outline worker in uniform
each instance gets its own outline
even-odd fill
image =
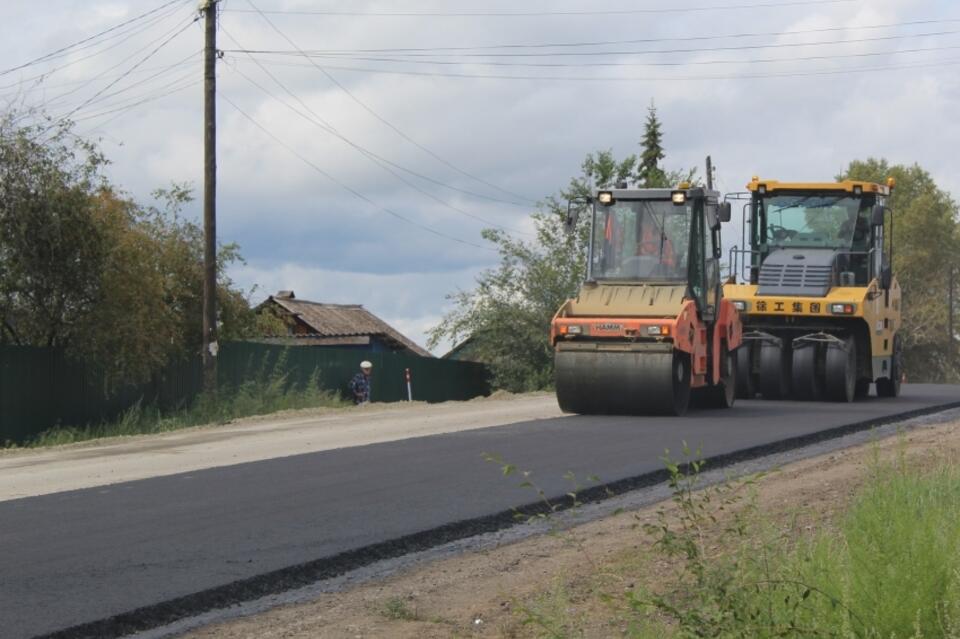
[[[366,404],[370,402],[371,377],[372,371],[372,363],[366,360],[360,363],[361,371],[354,376],[349,383],[349,387],[356,405]]]
[[[654,220],[652,217],[644,216],[641,220],[640,232],[637,244],[637,255],[655,257],[659,260],[661,274],[672,276],[677,267],[677,261],[672,241]]]

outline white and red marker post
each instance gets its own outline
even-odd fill
[[[407,386],[408,401],[412,401],[412,392],[411,377],[411,373],[410,368],[406,368],[405,371],[406,386]]]

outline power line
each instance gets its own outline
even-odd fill
[[[276,100],[312,124],[333,135],[359,152],[368,159],[403,183],[440,204],[458,213],[509,232],[530,235],[527,232],[510,228],[464,210],[436,196],[404,178],[390,168],[391,166],[419,178],[444,187],[481,197],[489,197],[463,190],[446,184],[397,164],[367,149],[344,136],[332,125],[325,120],[267,69],[257,62],[259,67],[273,82],[294,99],[308,112],[312,115],[313,119],[278,97],[238,69],[234,69],[236,72],[271,98]],[[239,42],[224,29],[224,34],[239,46]],[[507,203],[523,206],[511,202]]]
[[[355,17],[536,17],[559,16],[597,16],[684,13],[745,10],[840,4],[860,1],[858,0],[793,0],[785,2],[768,2],[711,6],[676,7],[636,9],[535,11],[503,12],[464,11],[446,12],[400,12],[313,10],[261,10],[229,9],[224,10],[239,13],[255,13],[277,15],[309,15]]]
[[[756,74],[659,77],[651,76],[572,76],[528,75],[482,74],[431,72],[423,71],[344,66],[322,64],[325,69],[359,73],[442,78],[506,80],[531,81],[612,82],[678,82],[723,81],[823,76],[892,71],[905,69],[934,68],[950,66],[960,63],[959,58],[923,64],[897,65],[802,72],[789,72]],[[293,62],[281,62],[273,60],[260,60],[265,64],[270,64],[276,66],[303,67],[312,66]]]
[[[39,63],[58,56],[72,49],[110,33],[160,11],[174,4],[183,3],[184,0],[172,0],[153,9],[105,30],[93,35],[22,64],[0,71],[0,76],[6,75],[13,72]]]
[[[196,51],[175,63],[159,68],[155,68],[151,75],[110,93],[105,93],[98,98],[88,103],[86,107],[94,105],[127,92],[137,87],[160,78],[183,67],[186,62],[196,56]],[[105,74],[99,74],[93,78],[86,80],[83,85],[78,86],[71,90],[55,96],[48,101],[44,106],[48,109],[64,102],[66,97],[73,94],[91,84],[97,79]],[[127,73],[128,78],[133,73]],[[112,66],[111,70],[117,68]],[[117,81],[123,77],[118,77]]]
[[[345,137],[325,121],[265,69],[263,69],[267,74],[314,116],[316,120],[307,115],[272,93],[261,85],[238,70],[235,70],[239,75],[273,99],[282,104],[307,121],[339,139],[359,152],[368,159],[403,183],[440,204],[458,213],[509,232],[531,235],[524,231],[507,227],[462,209],[438,197],[406,179],[387,166],[394,164]],[[409,171],[423,179],[430,179],[425,176]]]
[[[948,45],[950,46],[926,47],[874,52],[793,57],[789,58],[776,58],[680,61],[674,62],[593,62],[547,63],[472,61],[468,62],[452,61],[419,60],[413,61],[404,59],[356,56],[323,56],[324,59],[338,60],[450,66],[479,66],[535,68],[594,68],[617,67],[676,67],[739,64],[763,64],[789,62],[822,61],[895,55],[960,49],[960,45]]]
[[[61,65],[27,78],[23,78],[7,85],[0,86],[0,90],[24,85],[35,80],[42,82],[57,72],[103,54],[123,44],[135,36],[148,30],[155,25],[176,14],[177,10],[175,9],[152,19],[126,32],[118,32],[116,36],[125,36],[121,40],[92,53],[79,57]],[[123,60],[112,68],[122,65],[127,60]]]
[[[246,80],[258,88],[268,96],[280,102],[308,121],[352,147],[402,182],[457,212],[508,231],[524,234],[529,233],[507,227],[463,210],[439,198],[404,179],[389,169],[385,164],[435,185],[475,197],[526,208],[526,205],[485,195],[450,185],[398,164],[354,142],[339,132],[336,128],[317,113],[273,74],[253,57],[248,55],[247,57],[256,63],[260,70],[265,74],[283,91],[296,101],[313,116],[313,120],[282,100],[238,69],[234,70]],[[227,30],[223,29],[225,35],[238,46],[242,46]]]
[[[267,129],[242,109],[220,90],[217,94],[222,98],[240,114],[262,132],[293,155],[324,177],[349,193],[379,210],[432,234],[448,240],[483,250],[494,251],[495,249],[477,244],[454,236],[449,235],[413,220],[391,209],[378,204],[368,197],[336,178],[301,154]]]
[[[74,121],[82,121],[98,117],[142,103],[152,101],[152,96],[162,97],[197,83],[195,71],[191,70],[187,73],[179,76],[172,80],[161,85],[153,87],[147,91],[102,105],[101,110],[91,114],[86,114],[81,117],[74,118]]]
[[[672,42],[706,41],[755,37],[775,37],[849,31],[887,29],[914,26],[955,23],[960,22],[960,18],[943,18],[871,25],[848,26],[784,31],[747,32],[717,35],[686,35],[678,37],[664,37],[618,40],[544,43],[520,43],[462,46],[376,48],[315,50],[319,53],[394,53],[417,52],[464,51],[508,49],[569,48]]]
[[[193,19],[163,41],[138,61],[123,74],[116,78],[79,105],[75,107],[62,117],[56,119],[55,122],[61,122],[68,119],[80,110],[93,102],[107,91],[125,78],[137,68],[152,57],[165,46],[199,20],[199,17]],[[47,129],[51,128],[56,124],[52,124]]]
[[[960,34],[960,29],[914,34],[899,34],[859,38],[830,40],[814,42],[736,45],[710,47],[700,47],[640,50],[636,51],[600,51],[578,52],[526,53],[509,54],[505,53],[449,54],[403,54],[404,57],[415,58],[459,57],[464,58],[503,58],[556,57],[637,56],[688,53],[707,53],[723,51],[736,51],[774,49],[788,49],[821,46],[827,46],[899,40],[928,37],[936,37]],[[241,51],[245,53],[268,54],[276,55],[314,57],[335,57],[328,54],[323,54],[297,49],[296,51],[259,49]],[[231,50],[225,52],[237,52]]]
[[[86,115],[75,119],[76,122],[84,121],[101,117],[118,112],[124,113],[144,104],[155,101],[200,84],[203,80],[193,80],[185,82],[186,77],[182,77],[164,87],[172,87],[167,90],[158,89],[160,93],[154,91],[144,97],[139,97],[136,101],[120,106],[115,106],[94,114]],[[108,122],[106,121],[99,124],[98,127],[102,126]],[[111,121],[116,118],[112,118],[107,121]]]
[[[86,78],[75,80],[67,81],[52,85],[37,85],[27,91],[31,91],[41,87],[46,90],[59,89],[81,85],[87,85],[93,80],[108,74],[102,73],[92,78]],[[164,65],[140,68],[129,75],[138,75],[147,73],[160,72],[174,68],[176,66],[185,64],[189,59],[197,54],[197,51],[186,58],[177,63],[169,65]],[[15,94],[17,92],[9,92],[0,95],[2,97]],[[67,94],[60,94],[54,97],[57,99]],[[117,67],[110,67],[112,69]]]
[[[530,198],[504,189],[459,167],[409,136],[378,113],[352,93],[349,89],[337,80],[329,71],[314,63],[313,65],[330,81],[362,108],[405,140],[418,148],[446,166],[467,177],[507,195],[528,202],[534,201]],[[261,12],[251,0],[247,0],[248,4],[259,13],[263,20],[267,22],[273,30],[303,55],[306,59],[310,60],[298,45],[282,31],[265,15]]]

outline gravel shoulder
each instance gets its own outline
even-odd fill
[[[464,402],[395,404],[376,404],[361,407],[294,411],[233,421],[227,424],[198,427],[154,435],[114,438],[44,449],[15,449],[0,451],[0,501],[112,484],[134,480],[333,449],[498,426],[525,421],[563,416],[553,394],[533,393],[522,395],[502,394]]]
[[[524,622],[520,609],[539,611],[564,620],[571,636],[600,637],[621,636],[627,622],[611,605],[603,603],[598,593],[623,591],[639,583],[651,586],[671,568],[651,553],[651,541],[637,525],[654,522],[661,503],[576,526],[559,535],[540,535],[406,568],[388,577],[324,593],[307,602],[284,605],[260,613],[196,629],[184,635],[192,639],[287,638],[352,638],[530,637],[545,636],[543,629]],[[842,513],[865,478],[872,460],[902,455],[921,464],[933,457],[951,459],[960,454],[960,421],[915,428],[903,434],[790,463],[762,478],[757,485],[757,505],[784,534],[796,536],[830,523]]]

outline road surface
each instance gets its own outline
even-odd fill
[[[775,450],[784,441],[823,436],[854,424],[890,420],[894,415],[960,404],[960,386],[906,385],[899,400],[871,400],[849,404],[744,401],[727,411],[693,411],[686,418],[566,417],[330,450],[0,502],[0,615],[3,637],[28,637],[70,629],[60,636],[113,636],[333,574],[381,557],[394,555],[509,522],[510,508],[535,501],[536,495],[481,457],[494,452],[521,469],[533,470],[533,478],[550,495],[563,495],[571,486],[562,476],[570,470],[582,479],[592,474],[620,489],[642,482],[661,470],[664,449],[679,450],[684,441],[707,457],[729,458]]]

